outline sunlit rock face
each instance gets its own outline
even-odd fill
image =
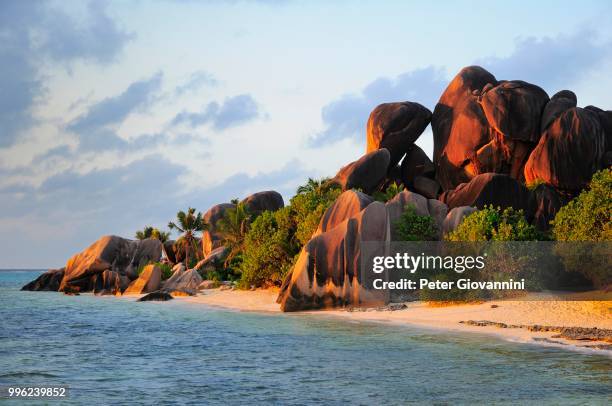
[[[199,286],[203,280],[199,273],[194,269],[186,270],[184,268],[178,268],[173,274],[162,286],[162,290],[169,292],[174,296],[181,295],[195,295]]]
[[[560,190],[575,193],[584,188],[590,180],[593,174],[603,166],[603,160],[606,150],[606,135],[597,112],[592,110],[574,107],[564,111],[551,123],[543,134],[538,144],[529,157],[524,169],[525,181],[529,183],[542,181]]]
[[[379,202],[373,202],[355,216],[344,221],[332,229],[313,237],[303,249],[292,271],[284,283],[278,298],[281,310],[285,312],[350,305],[367,305],[384,302],[384,298],[378,293],[362,288],[361,261],[361,246],[364,241],[388,241],[389,229],[386,206]]]
[[[553,95],[550,100],[546,105],[543,112],[541,121],[540,132],[542,133],[564,112],[572,108],[577,107],[577,97],[571,90],[562,90]]]
[[[55,269],[49,270],[41,275],[33,281],[23,286],[21,290],[28,291],[58,291],[63,278],[65,269],[61,268],[59,269]]]
[[[125,295],[149,293],[158,290],[160,286],[161,282],[161,270],[159,266],[153,264],[145,266],[142,272],[136,280],[132,281],[123,294]]]
[[[516,179],[522,180],[524,166],[529,154],[540,138],[540,130],[542,113],[549,100],[548,95],[540,87],[521,81],[499,81],[491,74],[481,67],[473,66],[462,69],[449,85],[441,97],[434,111],[432,119],[432,128],[434,136],[434,159],[437,179],[444,190],[448,190],[468,181],[479,174],[491,172],[507,174]]]
[[[117,296],[121,295],[123,290],[127,287],[130,278],[124,277],[122,278],[118,272],[109,270],[108,269],[100,273],[96,274],[91,277],[91,282],[93,293],[98,296],[107,295],[115,295]]]
[[[317,235],[332,229],[347,219],[354,217],[366,207],[375,200],[372,197],[361,192],[353,190],[347,190],[340,195],[336,200],[326,211],[322,217],[314,235]]]
[[[284,207],[284,202],[281,194],[275,191],[263,191],[256,193],[252,194],[245,198],[242,202],[251,213],[257,215],[264,211],[275,211],[280,209]]]
[[[418,215],[432,215],[441,229],[447,210],[446,204],[436,200],[429,200],[422,196],[408,191],[402,191],[385,204],[375,201],[371,197],[357,191],[345,191],[324,214],[317,230],[311,239],[303,248],[294,267],[284,281],[277,300],[283,311],[294,311],[332,307],[355,306],[370,306],[384,304],[389,299],[383,292],[365,289],[369,282],[362,279],[372,275],[361,275],[361,265],[364,258],[363,243],[371,241],[388,242],[395,238],[394,224],[400,217],[408,205],[414,206]]]
[[[479,66],[471,66],[461,70],[450,83],[440,98],[434,110],[432,117],[432,127],[434,143],[433,161],[436,168],[436,177],[444,190],[452,189],[458,184],[469,181],[473,175],[477,172],[474,160],[475,152],[495,138],[495,132],[489,125],[478,99],[481,90],[488,84],[497,85],[496,77]]]
[[[221,237],[217,231],[217,224],[219,220],[223,218],[227,209],[234,208],[237,206],[231,203],[221,203],[223,204],[218,204],[210,208],[203,216],[204,221],[208,224],[209,228],[202,233],[202,249],[204,257],[208,256],[213,250],[221,246]]]
[[[140,241],[134,241],[115,236],[104,236],[86,249],[68,260],[59,290],[63,291],[78,292],[94,290],[94,281],[104,289],[115,281],[115,276],[108,273],[105,280],[101,283],[99,279],[92,280],[93,276],[107,271],[114,272],[121,283],[128,279],[132,280],[137,278],[137,269],[151,262],[156,262],[160,260],[162,251],[162,245],[160,241],[155,239],[148,239]]]
[[[359,189],[368,194],[373,192],[385,181],[390,164],[391,155],[387,149],[382,148],[366,154],[356,161],[352,162],[341,168],[332,181],[342,187],[342,190]]]
[[[492,173],[487,173],[478,175],[468,182],[458,185],[455,189],[445,192],[440,196],[440,200],[448,205],[450,209],[462,206],[472,206],[480,209],[486,206],[491,205],[502,208],[512,207],[517,210],[522,209],[527,215],[530,209],[530,194],[528,189],[522,184],[508,175]]]
[[[371,112],[367,124],[367,144],[366,153],[372,152],[385,147],[390,153],[390,166],[395,167],[425,129],[431,120],[431,112],[425,107],[418,103],[405,101],[406,102],[385,103],[378,106]]]

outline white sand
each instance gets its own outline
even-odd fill
[[[300,314],[317,314],[334,317],[339,317],[356,321],[414,325],[427,328],[491,334],[514,341],[542,343],[536,339],[546,338],[550,340],[546,343],[585,348],[600,343],[570,341],[552,337],[557,333],[545,332],[531,332],[526,329],[470,326],[458,322],[470,320],[483,320],[513,324],[576,327],[596,327],[602,329],[612,329],[612,301],[514,301],[493,301],[480,304],[456,305],[441,307],[434,307],[421,302],[410,303],[406,309],[395,311],[364,311],[326,310],[305,312]],[[240,311],[269,312],[280,312],[279,305],[274,302],[279,291],[275,289],[250,291],[224,290],[215,289],[201,292],[198,296],[181,298],[179,300]]]

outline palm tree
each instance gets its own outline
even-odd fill
[[[225,262],[226,267],[230,264],[232,260],[239,256],[243,252],[245,237],[249,229],[252,217],[244,203],[238,202],[235,207],[226,210],[223,217],[217,222],[216,229],[220,235],[228,252]]]
[[[296,193],[301,194],[313,193],[319,195],[326,191],[332,185],[329,178],[324,178],[317,180],[309,177],[307,183],[298,187]]]
[[[208,224],[204,221],[200,212],[196,212],[195,208],[189,207],[187,213],[180,211],[177,214],[177,222],[169,222],[168,227],[172,230],[176,229],[178,232],[183,233],[182,238],[185,242],[185,264],[188,269],[189,267],[189,263],[190,249],[198,250],[195,244],[198,233],[208,229]]]
[[[162,243],[166,242],[169,238],[170,234],[169,232],[161,231],[155,227],[149,226],[145,226],[143,230],[140,230],[135,233],[135,239],[142,240],[150,238],[156,239],[162,242]]]

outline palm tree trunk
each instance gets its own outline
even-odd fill
[[[190,242],[188,238],[186,238],[185,251],[185,263],[186,269],[189,269],[189,256]]]

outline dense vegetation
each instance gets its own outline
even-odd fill
[[[543,235],[537,231],[535,227],[529,224],[525,218],[522,210],[515,210],[512,208],[501,209],[488,206],[465,217],[456,230],[450,233],[446,236],[446,240],[451,241],[532,241],[546,239]]]
[[[330,183],[327,179],[318,180],[309,179],[308,183],[298,188],[297,193],[290,201],[289,205],[275,212],[264,212],[254,220],[244,238],[244,249],[240,267],[242,274],[240,286],[246,288],[253,286],[279,285],[291,268],[303,246],[308,242],[315,231],[325,210],[334,202],[341,192],[338,186]]]
[[[432,241],[436,239],[437,233],[437,228],[434,219],[429,216],[418,215],[415,207],[411,204],[406,206],[404,211],[399,220],[395,224],[397,233],[400,239],[404,241]]]
[[[598,172],[594,175],[587,189],[561,209],[552,222],[552,233],[555,240],[562,241],[612,241],[612,169],[608,168]]]
[[[217,224],[217,230],[222,239],[222,243],[228,250],[224,261],[200,270],[205,278],[215,280],[235,280],[241,288],[280,285],[295,262],[301,250],[316,230],[323,214],[341,193],[340,188],[327,179],[315,180],[310,178],[305,185],[299,187],[296,194],[285,207],[275,212],[265,211],[258,215],[249,212],[245,204],[234,200],[235,208],[227,209],[223,217]],[[520,241],[554,240],[561,241],[612,241],[612,170],[606,169],[595,174],[588,188],[560,210],[553,221],[550,234],[544,234],[528,223],[522,211],[511,208],[502,209],[489,206],[468,215],[454,231],[445,236],[445,240],[453,242]],[[176,222],[170,222],[169,227],[182,233],[176,243],[179,250],[183,250],[188,267],[193,267],[201,255],[199,233],[208,228],[200,213],[190,207],[187,212],[178,212]],[[414,206],[408,205],[394,226],[399,239],[405,241],[431,241],[436,239],[439,231],[432,217],[418,215]],[[503,274],[497,271],[511,272],[513,276],[520,277],[523,271],[534,264],[523,257],[513,256],[506,259],[493,267],[494,271],[487,279],[494,280]],[[590,264],[585,276],[599,286],[608,282],[606,264]],[[163,242],[169,238],[169,233],[148,226],[135,234],[137,239],[156,238]],[[377,201],[386,202],[402,191],[403,187],[391,182],[385,190],[375,192],[373,196]],[[572,253],[565,261],[567,267],[586,268],[573,262],[579,257]],[[163,279],[167,279],[172,273],[168,264],[157,264],[162,267]],[[442,281],[448,275],[437,275]]]

